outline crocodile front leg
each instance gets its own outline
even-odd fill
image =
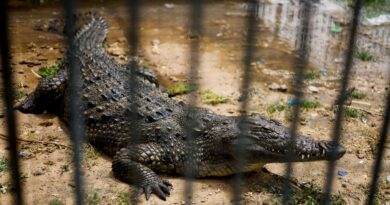
[[[112,166],[114,175],[118,179],[127,183],[135,185],[142,189],[145,194],[147,200],[149,199],[152,193],[153,193],[160,197],[161,199],[166,200],[166,197],[169,196],[172,185],[170,182],[161,178],[152,170],[146,166],[140,163],[139,161],[145,161],[141,158],[146,155],[139,152],[142,150],[130,150],[126,148],[122,148],[114,157]]]

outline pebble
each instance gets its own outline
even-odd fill
[[[281,84],[274,83],[270,83],[272,84],[268,85],[268,88],[271,90],[277,91],[286,92],[288,88],[287,89],[287,85],[283,84],[279,85]]]
[[[165,3],[164,6],[166,8],[171,9],[175,7],[175,4],[171,3]]]
[[[386,181],[390,183],[390,176],[389,174],[386,178]]]
[[[313,93],[318,93],[319,92],[319,88],[318,88],[314,86],[310,86],[312,85],[308,86],[308,90]]]

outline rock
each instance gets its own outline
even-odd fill
[[[107,52],[112,55],[116,56],[120,56],[125,55],[125,51],[121,48],[119,46],[117,42],[116,43],[110,44],[108,48],[107,47]]]
[[[151,42],[152,46],[156,46],[160,45],[160,41],[157,39],[153,39]]]
[[[357,108],[364,109],[362,110],[366,109],[369,109],[371,107],[371,103],[369,102],[358,100],[352,100],[351,102],[351,106],[353,106]]]
[[[275,83],[270,83],[272,84],[268,85],[268,88],[271,90],[275,91],[286,92],[288,90],[287,85],[283,84],[282,85]]]
[[[364,159],[365,155],[365,154],[362,150],[358,150],[357,157],[360,159]]]
[[[171,3],[165,3],[164,6],[166,8],[171,9],[175,7],[175,4]]]
[[[309,87],[308,85],[308,90],[312,93],[318,93],[319,92],[319,88],[318,88],[314,86],[310,85]]]
[[[224,35],[222,34],[224,33],[220,32],[216,34],[216,37],[222,37]]]
[[[386,180],[389,184],[390,182],[390,176],[389,174],[386,178]]]

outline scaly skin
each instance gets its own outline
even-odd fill
[[[186,115],[186,105],[171,98],[156,86],[154,74],[142,69],[136,68],[135,83],[131,84],[129,80],[130,72],[129,66],[119,64],[104,51],[103,44],[107,31],[105,22],[94,15],[85,15],[89,21],[87,25],[76,33],[73,38],[73,43],[66,56],[64,66],[56,76],[43,79],[34,91],[15,108],[25,113],[41,113],[46,110],[57,110],[60,117],[67,123],[69,112],[67,106],[67,93],[72,92],[67,87],[67,59],[74,58],[81,71],[82,87],[80,91],[83,101],[82,107],[86,126],[86,135],[90,143],[107,154],[113,157],[113,170],[115,177],[125,182],[136,185],[144,190],[147,200],[153,192],[164,200],[170,191],[171,184],[167,181],[160,178],[155,172],[159,172],[171,174],[184,174],[184,168],[189,165],[192,158],[195,163],[193,169],[196,177],[219,176],[231,175],[239,171],[235,165],[238,158],[236,150],[240,134],[238,126],[240,118],[233,116],[222,116],[202,108],[195,108],[195,112]],[[246,161],[243,171],[251,171],[257,169],[270,162],[286,162],[290,136],[287,128],[275,120],[268,119],[260,115],[256,114],[248,117],[246,124],[250,132],[242,138]],[[310,138],[302,136],[298,136],[292,153],[289,157],[294,162],[321,160],[330,160],[332,150],[337,154],[333,159],[339,159],[344,155],[345,149],[339,145],[333,145],[329,142],[323,141],[316,141]],[[194,145],[193,152],[189,152],[186,148],[188,141],[188,133],[193,133]],[[195,120],[198,124],[189,132],[184,130],[185,124],[190,120]],[[131,85],[137,85],[137,89],[131,89]]]

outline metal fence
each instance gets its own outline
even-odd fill
[[[0,22],[1,68],[4,93],[4,100],[6,107],[6,117],[12,176],[15,190],[14,204],[23,205],[22,187],[20,183],[20,170],[17,149],[16,121],[13,109],[13,90],[12,69],[10,65],[10,47],[9,42],[7,1],[1,1]],[[295,67],[295,80],[293,85],[295,101],[299,102],[303,97],[302,88],[305,69],[308,62],[308,44],[310,36],[310,19],[313,14],[313,0],[299,0],[301,20],[299,28],[298,38],[301,43],[297,51],[298,56]],[[71,92],[70,105],[71,109],[70,132],[72,138],[74,154],[73,156],[76,199],[78,205],[84,204],[83,197],[83,181],[81,175],[81,165],[82,143],[84,139],[84,127],[79,105],[81,100],[78,92]],[[256,25],[258,20],[256,15],[259,1],[255,0],[248,0],[247,5],[246,40],[243,61],[244,69],[241,88],[242,96],[241,110],[248,111],[248,89],[251,83],[251,64],[255,48],[256,36],[263,34],[257,32]],[[341,81],[341,88],[337,100],[337,106],[342,107],[346,100],[350,73],[352,68],[356,37],[363,0],[355,0],[353,8],[352,21],[350,25],[348,48],[345,57],[345,63]],[[375,162],[367,204],[373,204],[376,193],[384,152],[384,148],[388,131],[390,112],[390,95],[387,96],[386,108],[381,131],[378,142]],[[128,36],[131,55],[136,55],[139,39],[138,31],[141,1],[128,1],[130,31]],[[191,8],[189,29],[193,34],[202,35],[204,2],[200,0],[193,0],[190,2]],[[199,66],[199,41],[192,41],[190,47],[190,59],[191,65],[189,77],[189,82],[193,87],[197,87],[197,70]],[[332,159],[328,165],[324,199],[323,197],[322,204],[330,204],[330,196],[332,192],[333,178],[336,161]],[[80,69],[73,59],[69,59],[70,65],[70,74],[69,85],[71,90],[78,90],[80,83],[78,78]],[[185,194],[186,204],[191,204],[192,188],[192,181],[194,177],[193,167],[186,167],[185,172],[186,181]],[[343,109],[338,109],[332,135],[334,144],[338,144],[341,135],[343,118]],[[290,185],[292,170],[291,161],[287,166],[283,189],[283,204],[289,204]],[[73,0],[65,0],[63,4],[67,25],[73,25],[71,17],[76,8],[77,2]],[[233,190],[233,204],[241,204],[240,198],[242,192],[240,184],[243,180],[243,176],[241,172],[235,176],[235,184]],[[291,142],[295,141],[301,107],[296,104],[293,110],[293,118],[291,128]],[[194,150],[192,127],[197,123],[190,120],[185,127],[189,139],[187,145],[188,150]],[[241,157],[236,162],[237,167],[242,170],[245,163],[245,151],[241,142],[237,150],[237,155]],[[242,136],[246,135],[248,129],[245,124],[247,114],[241,114],[239,128]],[[189,94],[189,104],[187,112],[192,113],[197,101],[195,94]],[[129,81],[133,83],[132,89],[137,89],[134,78],[135,61],[131,60],[131,65],[133,71]],[[191,158],[190,164],[196,163]],[[293,146],[288,151],[293,152]],[[337,156],[333,152],[333,159]]]

